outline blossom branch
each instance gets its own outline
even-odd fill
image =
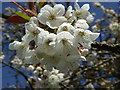
[[[69,81],[71,82],[78,79],[76,74],[79,72],[82,74],[84,74],[86,71],[91,70],[100,66],[106,63],[109,63],[110,61],[115,59],[116,58],[111,58],[113,59],[109,59],[104,61],[103,62],[96,65],[85,68],[81,71],[80,67],[79,69],[78,67],[77,69],[73,71],[73,74],[65,79],[60,83],[62,83],[67,80],[71,80]],[[85,86],[92,82],[93,80],[88,82],[83,86]],[[100,77],[98,78],[102,78],[104,77]],[[107,59],[107,58],[106,57],[106,59]],[[96,79],[95,78],[95,80],[96,80]]]
[[[99,50],[106,50],[111,52],[120,54],[120,45],[118,44],[103,44],[99,42],[94,42],[90,45],[94,48],[97,48]]]
[[[20,5],[13,1],[10,2],[12,3],[18,7],[27,14],[28,14],[28,16],[32,17],[33,16],[37,16],[37,13],[34,12],[28,9],[21,6]]]

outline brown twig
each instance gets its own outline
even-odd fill
[[[103,44],[99,42],[94,42],[90,45],[94,48],[97,48],[97,50],[102,50],[111,51],[109,52],[120,54],[120,45],[118,44]]]
[[[2,61],[1,63],[9,67],[13,70],[15,71],[24,77],[29,84],[31,89],[32,90],[34,90],[34,88],[33,88],[31,83],[28,79],[28,78],[24,73],[17,69],[11,66],[5,62]]]
[[[37,16],[36,8],[35,10],[34,0],[28,0],[28,4],[31,11],[35,13]]]
[[[28,9],[21,6],[15,2],[13,1],[10,2],[12,3],[18,7],[29,16],[32,17],[32,16],[36,16],[38,15],[34,12]],[[32,13],[31,14],[31,12],[32,12]]]

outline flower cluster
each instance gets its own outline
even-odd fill
[[[72,6],[69,6],[65,14],[65,7],[61,4],[57,4],[52,7],[49,5],[45,5],[45,6],[41,8],[40,12],[37,17],[31,17],[30,21],[27,23],[25,25],[26,34],[22,37],[22,41],[21,42],[17,41],[12,42],[9,46],[10,49],[12,50],[16,50],[18,59],[23,61],[21,62],[26,65],[35,65],[39,63],[46,66],[47,69],[50,70],[54,67],[58,69],[63,72],[65,72],[69,70],[73,70],[79,66],[79,61],[82,60],[86,60],[84,56],[87,54],[88,50],[91,46],[91,44],[99,35],[99,33],[94,33],[89,30],[88,31],[89,26],[88,23],[92,22],[94,18],[93,17],[88,10],[90,9],[89,4],[85,4],[81,7],[79,6],[77,2],[75,2],[74,7],[75,5],[75,10],[72,9]],[[54,82],[59,82],[63,76],[61,73],[59,78],[59,74],[53,74],[55,75],[50,75],[49,80],[51,82],[56,83]],[[84,48],[79,48],[79,51],[78,49],[79,45]]]
[[[33,83],[36,87],[37,88],[41,87],[39,86],[40,84],[42,88],[58,88],[60,83],[60,82],[64,80],[64,74],[59,72],[59,70],[53,68],[52,71],[49,71],[45,69],[42,67],[42,68],[39,66],[38,65],[35,69],[35,67],[31,65],[26,69],[33,71],[36,76],[35,77],[31,77],[29,78],[30,80],[32,83],[33,81],[32,82],[31,79],[34,79],[35,83]],[[36,77],[40,77],[41,78],[36,78]]]

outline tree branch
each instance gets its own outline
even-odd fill
[[[29,81],[27,76],[22,72],[15,68],[11,66],[5,62],[2,61],[1,63],[9,67],[21,75],[26,79],[26,82],[27,80],[31,89],[31,90],[35,90],[34,89],[32,86],[31,82]]]
[[[99,42],[94,42],[90,45],[94,48],[97,48],[97,50],[102,50],[111,51],[109,52],[120,54],[120,45],[118,44],[103,44]]]

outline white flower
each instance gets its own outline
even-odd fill
[[[29,47],[23,43],[22,47],[20,49],[16,50],[17,57],[22,60],[24,60],[25,57],[31,55],[32,51],[31,53],[31,50],[29,50]]]
[[[72,17],[72,14],[74,10],[72,10],[72,6],[69,6],[67,9],[65,16],[65,17],[69,18]]]
[[[22,43],[23,42],[15,41],[9,44],[9,49],[13,50],[17,50],[21,48],[23,46]]]
[[[58,76],[53,74],[53,75],[50,76],[48,81],[53,85],[59,84],[57,83],[60,82]]]
[[[86,19],[86,20],[88,23],[92,23],[94,19],[93,15],[89,13],[89,14]]]
[[[56,39],[56,35],[52,33],[50,34],[49,34],[44,38],[42,42],[40,42],[38,48],[42,51],[48,55],[53,55],[55,53],[55,49],[56,41],[55,43]]]
[[[42,71],[42,68],[38,66],[36,69],[38,71]]]
[[[5,56],[0,54],[0,61],[3,60]]]
[[[59,33],[63,31],[67,31],[71,33],[73,35],[75,28],[69,23],[64,23],[61,25],[60,26],[58,29],[57,33]]]
[[[97,7],[101,7],[102,5],[98,2],[94,2],[94,5]]]
[[[33,65],[29,65],[27,69],[33,71],[34,70],[34,66]]]
[[[40,33],[39,29],[38,29],[36,24],[29,22],[25,24],[26,33],[33,33],[31,34],[35,35]]]
[[[80,9],[80,7],[77,2],[75,2],[74,6],[76,10],[75,15],[77,18],[86,18],[88,15],[88,11],[90,7],[89,8],[89,4],[84,4]]]
[[[89,27],[89,26],[86,21],[87,20],[81,19],[79,19],[75,24],[75,26],[73,27],[83,29],[88,29]]]
[[[118,30],[119,25],[118,22],[114,22],[110,24],[109,27],[110,29],[114,31],[114,30]]]
[[[80,7],[77,2],[75,2],[74,6],[76,10],[74,13],[75,16],[79,19],[85,19],[89,22],[87,23],[91,23],[92,22],[94,18],[93,17],[88,10],[90,9],[90,8],[89,4],[84,4],[80,9]]]
[[[52,74],[58,74],[59,72],[59,70],[58,70],[54,68],[53,68],[51,72],[49,73]]]
[[[72,22],[76,19],[75,18],[73,14],[74,10],[72,10],[72,6],[69,6],[67,9],[65,16],[67,19],[67,21],[71,23]]]
[[[30,41],[34,40],[35,42],[39,42],[37,40],[39,33],[44,32],[44,29],[35,26],[35,27],[32,27],[32,28],[30,26],[28,28],[31,28],[31,29],[29,29],[29,31],[27,31],[27,33],[22,37],[22,40],[24,42],[25,45],[29,45]],[[34,26],[35,24],[30,24]],[[34,28],[32,29],[32,28]]]
[[[33,73],[36,75],[39,75],[39,73],[36,69]]]
[[[26,34],[24,35],[22,39],[25,44],[28,45],[30,41],[34,40],[34,41],[38,42],[36,40],[39,33],[45,30],[41,29],[43,28],[38,27],[39,25],[39,23],[36,17],[31,17],[30,21],[27,23],[25,23]]]
[[[92,26],[92,30],[93,28],[94,32],[98,32],[99,31],[100,33],[100,30],[98,26],[97,25],[93,25],[95,26]]]
[[[57,53],[55,54],[61,55],[65,55],[65,56],[71,52],[72,53],[73,53],[75,49],[74,48],[72,40],[73,40],[74,36],[68,32],[67,31],[63,31],[57,34],[57,42],[56,40],[57,46],[56,45],[57,51]]]
[[[43,74],[49,76],[50,74],[51,73],[47,70],[45,70],[44,69]]]
[[[25,23],[25,25],[26,33],[32,32],[30,33],[35,34],[41,33],[40,32],[38,28],[39,24],[39,23],[37,18],[35,17],[31,17],[29,22],[27,23]]]
[[[48,55],[45,54],[42,61],[39,62],[43,65],[45,65],[45,66],[48,70],[52,70],[53,68],[54,67],[58,69],[60,68],[57,68],[58,64],[61,59],[60,55],[59,58],[57,54],[56,56],[56,54],[52,56]]]
[[[88,54],[89,50],[83,47],[80,47],[79,49],[82,56],[84,56]]]
[[[57,42],[58,44],[62,44],[62,46],[64,46],[68,44],[69,43],[71,45],[73,45],[72,40],[74,37],[73,35],[66,31],[63,31],[57,34]]]
[[[90,48],[91,46],[92,41],[93,41],[98,38],[99,34],[100,33],[94,33],[88,30],[80,29],[76,29],[74,34],[75,38],[75,41],[79,41],[75,44],[78,44],[79,43],[83,45],[83,47]]]
[[[26,56],[24,62],[24,63],[29,64],[38,64],[40,61],[35,54],[31,54],[30,56]]]
[[[64,6],[60,4],[56,4],[53,8],[49,5],[45,5],[42,9],[41,7],[41,13],[38,14],[38,18],[41,23],[47,25],[51,28],[53,29],[58,27],[60,25],[67,20],[64,16],[61,15],[64,15],[65,10]]]
[[[47,31],[43,31],[45,30],[41,31],[41,33],[39,33],[37,39],[37,43],[36,41],[37,46],[39,46],[44,43],[45,38],[49,35],[49,32]]]
[[[60,81],[64,80],[64,74],[62,73],[58,73],[57,75]]]
[[[11,63],[12,63],[17,67],[18,67],[23,64],[22,60],[21,60],[17,57],[15,57],[14,60],[11,61]]]
[[[63,73],[59,73],[59,70],[53,68],[51,72],[50,73],[49,79],[48,79],[51,84],[53,85],[57,85],[60,81],[64,80],[64,74]]]
[[[32,24],[37,24],[35,25],[39,26],[39,21],[37,17],[32,17],[31,16],[30,21]]]

